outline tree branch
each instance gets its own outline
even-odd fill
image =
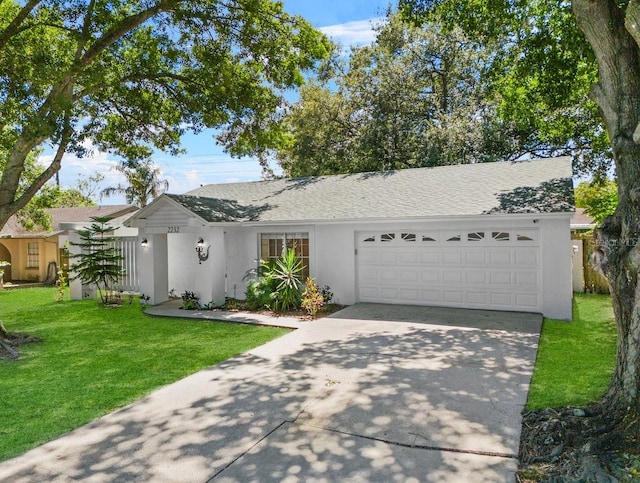
[[[636,42],[636,43],[640,45],[640,5],[637,0],[631,0],[628,5],[626,11],[625,26],[627,30],[632,36]]]
[[[65,125],[55,156],[49,166],[31,184],[10,206],[10,209],[17,211],[25,207],[27,203],[31,200],[44,185],[48,181],[60,170],[62,159],[70,142],[73,130],[70,123],[70,116],[66,112],[64,121]]]
[[[84,19],[83,26],[80,38],[76,49],[75,58],[75,62],[79,63],[86,44],[90,37],[90,30],[91,22],[94,10],[95,0],[91,0],[88,6],[87,11]]]
[[[108,31],[95,43],[87,50],[82,58],[77,64],[76,69],[79,71],[94,62],[97,56],[124,36],[145,22],[159,13],[169,11],[183,0],[163,0],[154,7],[148,9],[131,16],[125,18],[121,21],[112,29]]]
[[[30,14],[33,10],[40,2],[42,0],[29,0],[20,11],[18,14],[4,30],[0,34],[0,49],[2,49],[10,38],[21,31],[20,27],[25,20]]]

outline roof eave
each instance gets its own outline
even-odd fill
[[[145,225],[146,219],[149,215],[154,213],[159,207],[157,205],[164,203],[169,203],[171,204],[186,214],[198,219],[202,224],[207,225],[209,222],[196,213],[166,194],[162,194],[145,207],[139,210],[122,224],[127,227],[132,228],[143,228]]]
[[[481,214],[451,215],[418,216],[412,217],[408,217],[350,218],[316,219],[274,220],[264,220],[250,221],[250,220],[230,222],[207,222],[206,226],[258,226],[281,225],[303,225],[326,224],[350,224],[383,223],[438,222],[450,221],[463,222],[470,221],[475,222],[482,221],[528,219],[532,220],[541,219],[569,219],[573,212],[566,212],[534,213],[503,213]]]

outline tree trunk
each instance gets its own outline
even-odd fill
[[[625,201],[620,203],[614,215],[606,220],[596,233],[597,246],[596,255],[597,262],[611,285],[612,302],[617,326],[617,357],[615,370],[605,397],[606,406],[626,411],[628,407],[640,413],[640,288],[639,282],[640,266],[640,200],[630,201],[631,196],[627,195]],[[635,187],[631,190],[640,193],[640,147],[634,144],[616,149],[616,159],[619,160],[618,183]]]
[[[598,63],[599,71],[598,83],[592,87],[592,97],[598,105],[612,144],[619,192],[619,204],[613,216],[606,219],[596,233],[598,244],[594,253],[597,263],[609,281],[618,334],[616,367],[609,387],[602,401],[603,406],[613,411],[618,421],[631,411],[636,418],[640,411],[640,288],[639,284],[640,254],[640,146],[634,139],[634,133],[640,130],[640,50],[633,36],[625,25],[626,12],[618,7],[614,0],[573,0],[572,7],[579,27],[592,47]],[[630,13],[637,8],[637,0],[631,0],[628,7]]]

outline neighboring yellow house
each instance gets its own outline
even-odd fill
[[[61,228],[61,224],[80,224],[90,222],[92,217],[105,217],[116,218],[139,210],[135,205],[113,205],[107,206],[64,208],[56,208],[45,210],[51,217],[51,230],[47,231],[43,230],[27,231],[19,222],[15,216],[11,217],[7,223],[0,232],[0,261],[6,261],[12,264],[4,268],[4,282],[32,282],[51,283],[55,282],[58,269],[67,263],[67,252],[65,246],[68,240],[68,230]]]

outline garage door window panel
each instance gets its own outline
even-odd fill
[[[480,242],[484,241],[485,237],[485,233],[483,232],[472,232],[467,234],[467,241],[472,242]]]

